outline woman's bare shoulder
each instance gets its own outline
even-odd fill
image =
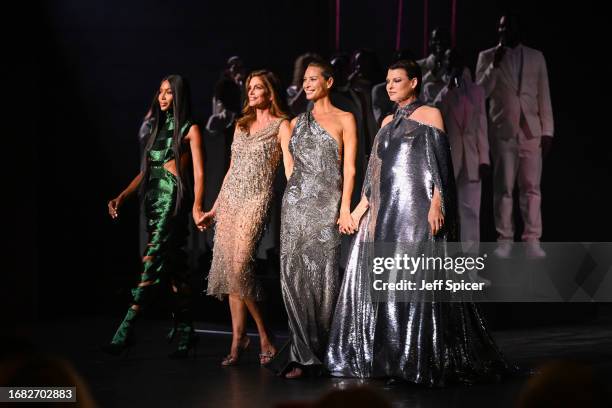
[[[355,119],[354,115],[350,112],[338,109],[335,113],[335,115],[340,122],[344,125],[350,125],[355,123]]]
[[[381,128],[385,126],[393,120],[393,115],[387,115],[383,120],[381,124]]]
[[[441,131],[444,131],[444,124],[441,112],[438,108],[429,106],[422,106],[417,109],[410,117],[416,121],[432,127],[436,128]]]

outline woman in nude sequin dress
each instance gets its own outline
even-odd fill
[[[276,76],[268,71],[255,71],[245,81],[248,98],[243,109],[243,116],[237,123],[232,149],[231,163],[218,197],[211,211],[206,213],[200,229],[206,229],[212,221],[216,222],[212,265],[208,278],[207,294],[223,299],[228,294],[232,323],[233,338],[230,353],[222,360],[222,365],[227,366],[238,364],[241,354],[247,347],[249,343],[245,328],[247,310],[255,320],[259,334],[261,347],[260,362],[265,365],[276,352],[257,302],[263,300],[262,288],[255,278],[253,268],[253,255],[260,237],[272,195],[272,184],[282,155],[281,140],[290,137],[289,124],[279,105]]]

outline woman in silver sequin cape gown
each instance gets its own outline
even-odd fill
[[[281,219],[281,247],[280,260],[282,293],[289,320],[290,339],[267,366],[278,374],[282,374],[293,365],[320,367],[323,363],[331,322],[339,287],[338,265],[340,245],[340,236],[336,222],[338,220],[343,181],[341,163],[338,159],[338,145],[335,139],[321,127],[309,111],[299,115],[288,146],[294,161],[293,172],[287,183],[282,202]]]
[[[326,366],[333,376],[366,378],[371,377],[395,378],[429,386],[443,386],[449,382],[473,382],[486,379],[497,379],[499,374],[511,370],[498,350],[476,305],[471,303],[426,302],[416,290],[408,302],[373,302],[370,291],[372,272],[367,263],[368,244],[375,242],[396,243],[406,242],[417,243],[415,250],[417,256],[428,249],[430,256],[433,247],[438,252],[445,252],[445,241],[455,239],[456,227],[455,189],[448,142],[444,133],[434,127],[411,120],[409,116],[422,104],[416,101],[400,109],[392,121],[381,129],[375,138],[362,191],[369,201],[369,208],[360,222],[358,233],[354,237],[334,317],[326,359]],[[440,191],[445,219],[443,229],[433,238],[427,217],[431,202],[431,195],[434,186]]]

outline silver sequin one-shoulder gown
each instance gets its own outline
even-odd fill
[[[328,341],[331,322],[339,287],[338,265],[340,245],[340,238],[337,223],[342,192],[341,162],[339,158],[339,147],[337,141],[315,121],[311,113],[307,112],[299,116],[288,147],[294,159],[294,170],[288,181],[282,202],[280,248],[280,268],[282,293],[289,320],[290,339],[267,367],[280,374],[295,364],[314,367],[322,365]]]

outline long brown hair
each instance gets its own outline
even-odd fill
[[[265,86],[266,92],[270,100],[270,111],[271,115],[281,118],[289,118],[283,107],[281,99],[278,98],[280,87],[280,83],[275,74],[267,70],[258,70],[249,74],[245,82],[245,94],[248,94],[248,87],[250,82],[253,77],[260,77]],[[237,126],[244,131],[248,131],[249,125],[256,120],[256,108],[248,105],[248,96],[245,100],[242,112],[242,117],[237,122]]]

